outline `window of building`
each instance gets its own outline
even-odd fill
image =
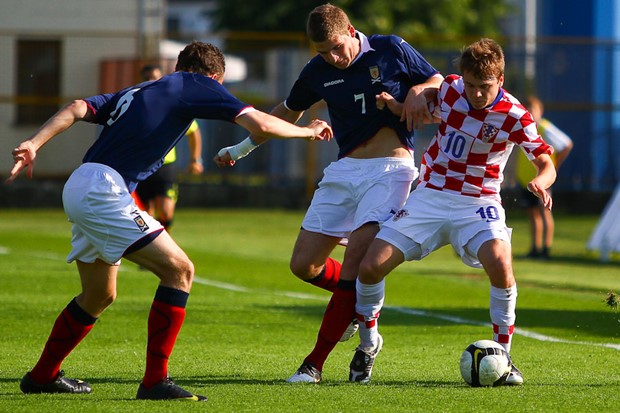
[[[16,124],[21,125],[40,124],[46,120],[58,110],[60,102],[61,48],[61,42],[52,40],[17,40],[17,80],[16,84],[17,106],[17,112]]]

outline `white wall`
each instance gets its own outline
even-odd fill
[[[6,177],[12,164],[11,150],[36,130],[36,126],[28,127],[16,127],[14,101],[16,93],[16,42],[20,39],[60,40],[62,44],[61,81],[61,101],[66,102],[98,93],[99,79],[99,65],[102,60],[113,58],[133,58],[138,56],[140,45],[139,32],[163,32],[163,18],[150,13],[150,17],[141,20],[138,15],[140,10],[148,9],[163,12],[164,0],[0,0],[0,90],[0,177]],[[82,156],[94,138],[96,129],[91,124],[78,125],[54,139],[40,152],[34,176],[65,176],[80,164]]]
[[[104,31],[108,32],[129,31],[136,27],[139,0],[1,0],[0,5],[0,27],[4,30],[10,30],[25,31],[34,33],[39,32],[60,31],[64,32],[71,31]]]

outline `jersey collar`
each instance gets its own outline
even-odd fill
[[[361,32],[356,30],[355,32],[355,36],[360,40],[360,51],[358,55],[356,57],[351,64],[353,64],[365,53],[370,51],[374,51],[369,42],[367,36],[366,36]]]
[[[498,103],[502,98],[504,95],[504,89],[500,87],[499,91],[497,96],[492,103],[485,107],[481,109],[475,109],[467,99],[466,97],[466,100],[469,107],[469,110],[488,110]],[[463,96],[467,97],[466,96],[465,92],[463,90]]]

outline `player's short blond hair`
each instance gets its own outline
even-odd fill
[[[340,8],[328,3],[317,7],[309,13],[306,26],[307,34],[311,42],[321,42],[329,40],[335,36],[347,34],[351,25],[350,21],[346,13]]]
[[[487,38],[483,38],[466,47],[458,60],[458,65],[461,73],[467,72],[480,79],[486,79],[499,78],[504,74],[505,64],[505,60],[503,51],[500,45],[494,40]]]

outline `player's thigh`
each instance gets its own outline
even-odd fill
[[[453,206],[450,224],[450,241],[454,249],[466,265],[476,268],[480,268],[484,266],[479,257],[479,252],[485,242],[495,240],[503,240],[509,248],[510,246],[512,231],[506,224],[506,215],[503,206],[496,200],[463,197],[462,202]]]
[[[340,278],[346,280],[353,280],[356,278],[359,271],[359,265],[366,253],[370,244],[371,244],[379,230],[379,225],[376,223],[368,223],[363,225],[352,232],[348,239],[348,244],[344,256]]]
[[[193,264],[187,255],[170,236],[165,230],[161,234],[141,249],[126,255],[125,258],[142,266],[151,271],[161,279],[164,284],[177,284],[189,288],[194,272]]]

